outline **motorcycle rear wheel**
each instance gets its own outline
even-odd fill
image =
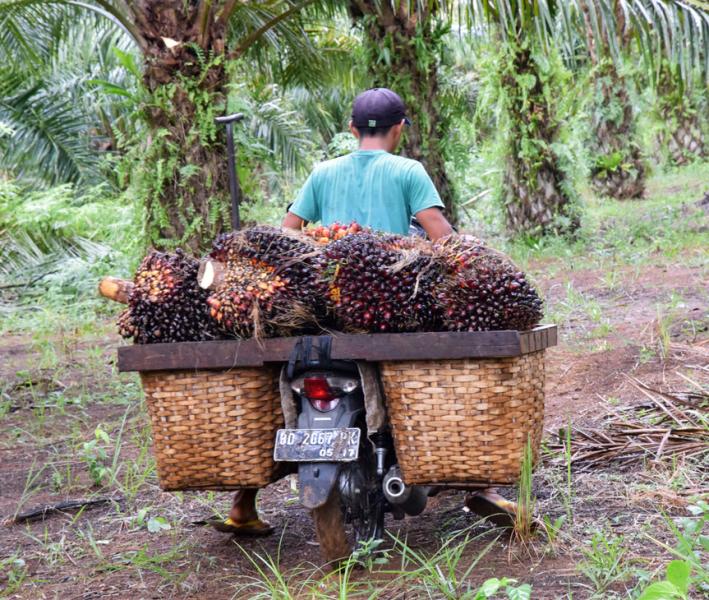
[[[349,557],[351,549],[345,526],[339,490],[335,486],[331,492],[325,504],[311,511],[315,529],[320,548],[321,558],[327,563],[336,563]]]

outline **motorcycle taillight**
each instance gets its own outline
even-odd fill
[[[309,399],[310,404],[317,410],[321,412],[327,412],[333,410],[338,406],[340,399],[336,398],[331,400],[325,400]]]
[[[311,400],[330,401],[336,399],[336,394],[325,377],[305,377],[303,384],[303,391],[305,396]]]
[[[339,399],[336,392],[325,377],[306,377],[303,382],[303,390],[304,394],[314,408],[319,411],[326,412],[335,409],[339,403]]]

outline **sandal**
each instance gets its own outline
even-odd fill
[[[487,489],[473,494],[469,494],[465,499],[465,506],[474,513],[487,519],[499,527],[510,528],[514,527],[516,516],[519,509],[516,503],[507,500],[492,490]]]
[[[209,525],[219,532],[228,533],[241,537],[262,537],[270,535],[274,532],[274,527],[259,519],[238,523],[229,518],[224,519],[216,518],[206,520],[206,524]]]

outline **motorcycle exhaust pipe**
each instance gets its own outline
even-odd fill
[[[430,486],[407,486],[402,478],[398,465],[394,465],[389,470],[385,476],[383,482],[383,492],[386,498],[391,504],[399,507],[407,514],[413,516],[419,515],[426,507]]]

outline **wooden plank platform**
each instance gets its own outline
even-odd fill
[[[557,343],[557,325],[542,325],[530,331],[440,332],[386,334],[352,334],[332,333],[332,359],[373,361],[392,360],[436,360],[440,359],[513,357],[544,349]],[[237,367],[251,367],[273,362],[287,362],[296,342],[300,338],[292,337],[260,340],[236,340],[137,345],[118,347],[118,369],[123,372],[134,371],[212,369],[222,370]]]

